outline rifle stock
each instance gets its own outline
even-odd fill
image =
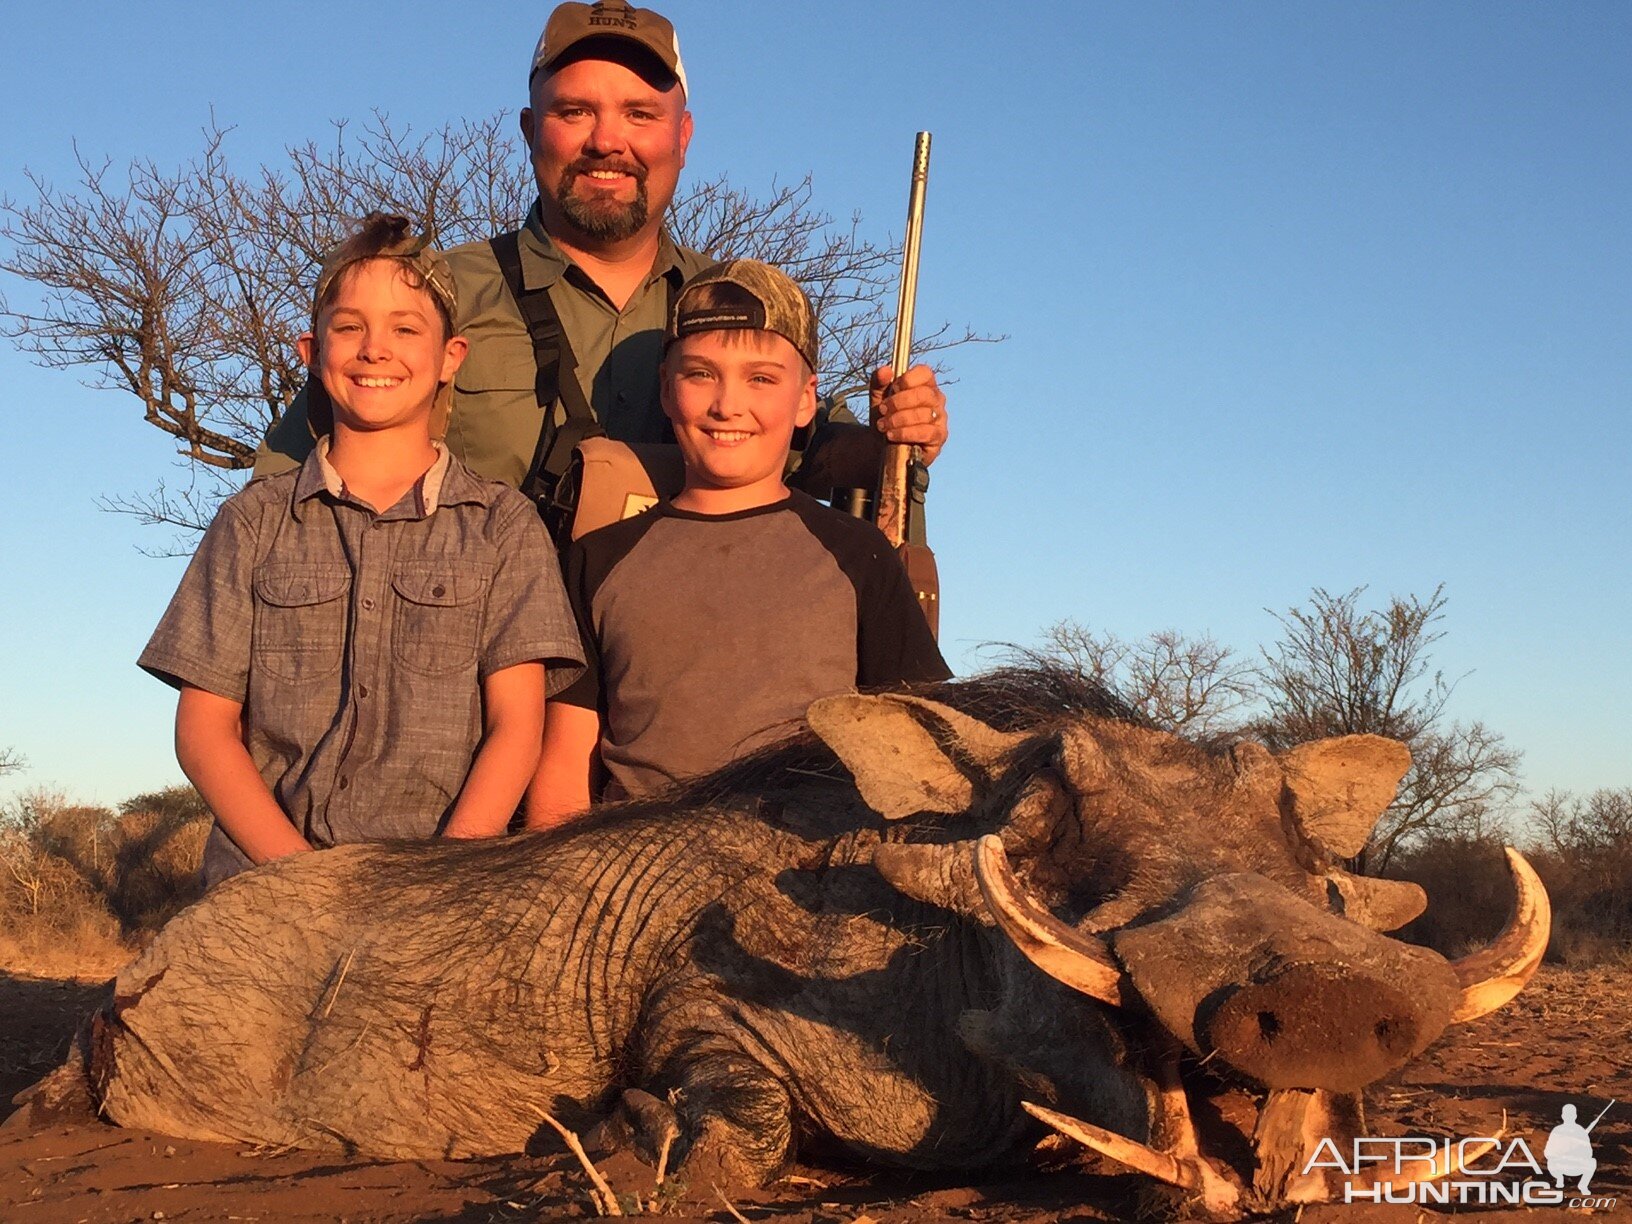
[[[939,585],[934,555],[928,547],[909,541],[909,517],[911,513],[914,470],[923,468],[917,446],[889,442],[885,450],[875,502],[875,523],[900,555],[932,631],[938,635]],[[919,262],[931,138],[930,132],[920,132],[916,135],[899,290],[897,322],[892,353],[892,367],[896,378],[904,374],[910,365]]]

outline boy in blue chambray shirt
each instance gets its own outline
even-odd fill
[[[479,837],[503,833],[537,764],[546,694],[571,681],[583,661],[551,542],[532,505],[512,488],[476,477],[443,447],[454,375],[468,346],[452,329],[456,294],[446,262],[399,217],[374,214],[326,259],[314,293],[313,326],[297,343],[324,392],[311,407],[317,447],[298,470],[254,481],[222,505],[139,663],[180,690],[176,724],[177,758],[217,818],[204,853],[207,886],[258,863],[339,843],[397,837]]]

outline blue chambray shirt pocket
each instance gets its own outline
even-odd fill
[[[344,654],[351,572],[346,565],[299,563],[269,563],[256,569],[253,580],[256,597],[252,635],[252,665],[279,679],[295,683],[308,683],[332,676],[342,665]]]
[[[467,566],[456,569],[433,567],[398,568],[391,581],[396,594],[392,640],[393,658],[404,667],[421,674],[442,676],[475,670],[486,594],[492,573]]]

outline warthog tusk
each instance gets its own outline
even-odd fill
[[[1027,958],[1049,975],[1076,990],[1102,1002],[1118,1006],[1124,1004],[1126,975],[1102,941],[1082,934],[1054,917],[1020,888],[1010,868],[1000,837],[986,834],[975,845],[976,878],[996,922]]]
[[[1098,1153],[1129,1168],[1185,1190],[1200,1197],[1203,1207],[1214,1219],[1228,1220],[1240,1217],[1240,1190],[1217,1172],[1200,1156],[1179,1158],[1089,1123],[1029,1102],[1022,1102],[1023,1108],[1052,1128]]]
[[[1451,1023],[1465,1022],[1493,1012],[1517,995],[1539,967],[1550,938],[1551,909],[1548,894],[1534,870],[1517,850],[1507,846],[1506,855],[1515,890],[1514,908],[1504,929],[1489,946],[1451,963],[1462,988],[1461,998],[1451,1017]]]

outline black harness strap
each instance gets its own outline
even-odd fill
[[[603,432],[578,378],[576,358],[547,289],[527,291],[523,283],[519,234],[512,232],[490,238],[490,244],[506,283],[527,327],[533,345],[536,369],[535,394],[541,413],[539,438],[520,491],[541,504],[547,502],[580,441]],[[553,418],[555,404],[559,398],[565,410],[565,420],[558,429]]]

